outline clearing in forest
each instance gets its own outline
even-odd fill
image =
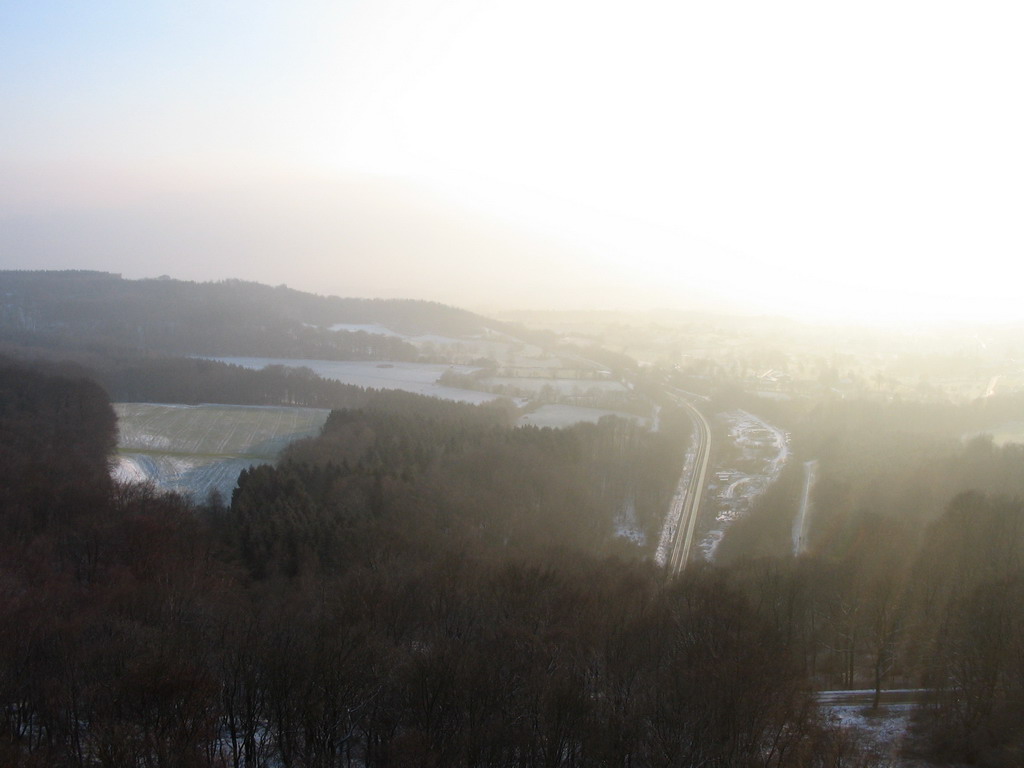
[[[214,489],[228,499],[239,473],[250,466],[273,462],[284,448],[294,440],[318,434],[329,413],[327,409],[222,405],[206,404],[193,406],[143,403],[116,403],[114,407],[119,423],[118,460],[114,470],[115,477],[124,480],[151,480],[160,488],[186,493],[201,501]]]

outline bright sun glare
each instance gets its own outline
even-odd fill
[[[808,1],[687,3],[645,0],[629,4],[575,0],[386,0],[325,4],[308,0],[291,9],[263,4],[249,13],[190,2],[178,10],[87,11],[63,20],[58,55],[50,18],[11,58],[38,77],[6,101],[11,143],[0,159],[65,157],[94,164],[189,169],[215,174],[221,164],[273,167],[330,177],[365,173],[414,183],[471,210],[533,230],[590,256],[567,269],[601,274],[604,287],[587,302],[670,305],[701,291],[753,310],[869,321],[1022,318],[1018,296],[1024,240],[1018,220],[1024,205],[1024,102],[1016,98],[1024,55],[1017,39],[1023,12],[1012,2],[994,2],[979,7],[901,0],[837,5]],[[461,303],[488,302],[488,285],[481,285]],[[345,243],[325,243],[319,250],[340,253]]]
[[[466,204],[514,218],[602,253],[622,281],[657,275],[651,294],[666,302],[673,287],[706,280],[710,291],[790,313],[896,320],[953,316],[995,319],[1017,312],[1015,290],[975,266],[1019,261],[1022,242],[1011,212],[1021,205],[1021,106],[1008,96],[1010,65],[1020,57],[1010,26],[993,8],[986,13],[918,3],[870,3],[836,9],[813,3],[639,4],[626,11],[618,4],[579,2],[547,3],[446,3],[385,33],[376,28],[371,80],[382,93],[359,118],[337,117],[348,126],[346,139],[325,150],[339,165],[418,178]]]

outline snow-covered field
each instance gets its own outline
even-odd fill
[[[160,488],[191,494],[195,499],[202,500],[215,489],[228,499],[241,469],[274,461],[282,449],[294,440],[318,434],[329,413],[327,409],[217,405],[190,406],[140,403],[114,403],[119,425],[118,461],[114,468],[116,479],[136,481],[151,480]]]
[[[336,324],[329,327],[329,331],[344,332],[360,332],[377,335],[399,338],[405,338],[402,334],[395,332],[380,324],[373,323],[371,324]]]
[[[178,457],[142,454],[119,454],[113,473],[116,480],[138,482],[152,481],[160,489],[174,491],[188,495],[198,501],[204,501],[215,489],[225,501],[229,501],[239,474],[244,470],[254,466],[271,463],[268,459],[212,459],[208,457]]]
[[[506,387],[510,390],[526,392],[537,395],[549,387],[556,391],[560,395],[581,395],[593,392],[606,393],[612,392],[616,393],[629,391],[623,383],[617,381],[597,379],[578,379],[546,378],[488,377],[480,382],[486,386]]]
[[[540,347],[523,343],[513,340],[499,340],[493,336],[467,339],[429,334],[404,338],[424,353],[439,353],[446,356],[452,356],[453,360],[467,360],[475,358],[488,358],[503,365],[542,367],[546,365],[560,365],[561,361],[554,358],[548,358]]]
[[[329,330],[344,332],[361,332],[403,339],[425,353],[440,352],[457,360],[485,357],[499,362],[503,365],[528,366],[561,365],[561,361],[547,359],[542,348],[499,333],[491,332],[475,337],[462,338],[430,334],[411,336],[400,333],[379,324],[343,324],[330,325]]]
[[[402,362],[344,361],[240,357],[217,357],[212,359],[252,369],[260,369],[272,365],[308,368],[321,377],[365,388],[380,389],[395,389],[450,400],[474,403],[491,402],[499,397],[494,394],[445,386],[438,383],[440,377],[445,371],[467,374],[480,369],[469,366]]]
[[[717,510],[715,526],[699,544],[707,560],[713,560],[716,549],[730,523],[747,512],[756,498],[766,490],[778,477],[789,456],[788,437],[785,432],[744,410],[737,410],[719,415],[727,423],[730,439],[738,450],[729,466],[716,467],[713,499]]]
[[[518,426],[531,426],[560,428],[583,422],[597,423],[600,418],[611,415],[617,416],[635,421],[642,425],[646,425],[650,420],[635,415],[617,411],[568,405],[546,404],[529,413],[525,414],[517,421]]]

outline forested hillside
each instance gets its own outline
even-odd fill
[[[472,313],[432,302],[416,301],[350,299],[318,296],[281,286],[273,287],[235,280],[212,283],[197,283],[168,279],[126,280],[117,275],[97,272],[7,272],[0,272],[0,328],[9,343],[74,351],[88,348],[134,350],[182,355],[226,355],[323,359],[417,359],[418,350],[400,338],[356,331],[331,331],[332,324],[382,324],[401,334],[438,333],[458,336],[482,333],[484,319]]]
[[[357,542],[366,537],[393,548],[402,540],[443,549],[460,548],[517,557],[565,546],[593,553],[634,550],[636,546],[615,538],[615,518],[629,504],[648,538],[655,539],[674,488],[688,434],[688,422],[678,415],[666,417],[666,429],[655,434],[616,417],[563,430],[510,427],[503,423],[501,408],[426,404],[415,412],[374,409],[333,411],[320,438],[294,443],[276,468],[260,467],[242,474],[224,528],[246,566],[255,574],[334,570],[358,555]]]
[[[236,352],[249,343],[292,345],[322,356],[363,354],[350,347],[301,347],[358,335],[325,330],[332,321],[392,320],[469,333],[479,318],[435,305],[348,302],[244,283],[203,284],[123,280],[106,274],[6,274],[2,316],[0,375],[0,694],[3,718],[0,765],[325,766],[885,765],[821,716],[812,689],[922,688],[911,740],[920,755],[997,768],[1024,761],[1024,589],[1024,449],[981,434],[1020,419],[1022,396],[996,395],[961,405],[845,398],[829,390],[808,397],[766,400],[708,381],[708,415],[748,408],[789,432],[781,472],[745,516],[729,527],[712,565],[694,566],[672,583],[649,561],[686,458],[691,422],[664,392],[661,375],[616,353],[585,352],[636,380],[636,390],[660,405],[653,430],[613,416],[563,429],[515,428],[521,409],[509,399],[478,406],[324,380],[309,370],[273,366],[259,370],[176,354],[199,344]],[[120,401],[304,406],[333,409],[321,435],[291,445],[277,463],[244,471],[229,502],[215,496],[201,503],[108,477],[117,428],[107,397]],[[811,503],[806,538],[795,553],[794,518],[805,494]],[[220,305],[245,311],[217,320]],[[364,353],[401,355],[401,345]],[[730,439],[720,419],[713,441]]]
[[[107,457],[110,424],[81,406],[60,413],[62,448],[91,459],[77,470],[51,450],[28,454],[25,470],[6,482],[11,499],[31,494],[22,479],[61,472],[91,491],[73,515],[42,515],[26,528],[10,503],[3,508],[3,526],[22,533],[0,546],[0,698],[4,703],[0,759],[5,765],[302,766],[353,765],[830,765],[852,748],[820,719],[782,637],[718,576],[697,573],[669,585],[653,566],[600,554],[609,542],[612,502],[634,483],[672,484],[644,459],[644,436],[613,420],[577,431],[512,430],[488,409],[446,403],[421,411],[390,410],[386,398],[363,411],[338,411],[319,440],[296,446],[281,467],[248,473],[229,507],[194,507],[177,497],[98,479]],[[5,442],[52,418],[29,398],[11,402],[3,420]],[[12,391],[74,391],[77,385],[50,375],[11,369]]]
[[[49,371],[31,370],[18,366],[12,361],[0,357],[0,513],[3,519],[0,528],[9,542],[21,542],[31,538],[36,532],[71,520],[88,512],[90,506],[104,502],[110,486],[108,459],[116,444],[116,418],[104,391],[92,380],[54,375]]]

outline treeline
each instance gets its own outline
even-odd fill
[[[39,351],[0,345],[0,364],[41,366],[67,376],[90,379],[99,384],[113,402],[145,402],[189,404],[214,403],[241,405],[275,405],[323,408],[360,408],[372,405],[389,410],[416,412],[450,412],[464,409],[463,405],[427,396],[396,390],[374,390],[320,377],[309,368],[274,365],[256,370],[215,360],[130,354],[105,349],[85,351],[59,363],[54,355],[39,356]],[[480,408],[496,415],[503,423],[512,424],[519,411],[509,400],[497,400]]]
[[[0,764],[15,766],[603,766],[616,765],[807,766],[848,764],[852,747],[822,721],[785,641],[720,575],[699,572],[669,585],[654,567],[592,552],[601,537],[587,533],[608,511],[601,507],[639,467],[615,467],[643,439],[614,419],[576,431],[509,430],[480,409],[463,406],[429,415],[372,410],[336,412],[320,440],[296,446],[280,468],[250,471],[229,506],[196,507],[147,487],[111,484],[102,473],[110,447],[109,408],[95,397],[96,387],[37,372],[14,372],[14,390],[84,394],[63,401],[97,404],[46,413],[29,398],[9,401],[0,442],[17,441],[51,420],[72,425],[60,433],[63,450],[91,457],[79,470],[60,453],[41,449],[26,460],[35,474],[64,474],[82,503],[74,515],[42,514],[26,529],[14,505],[0,506],[0,526],[21,535],[0,537]],[[10,498],[32,495],[4,468]],[[551,540],[582,525],[581,539]],[[519,511],[538,528],[518,527]]]
[[[116,418],[103,389],[85,377],[70,378],[54,374],[49,365],[28,369],[0,356],[0,506],[3,510],[5,534],[13,541],[18,541],[52,525],[72,519],[106,497],[109,480],[107,458],[116,447]]]
[[[414,346],[399,338],[361,332],[330,331],[331,325],[380,323],[400,333],[466,335],[483,333],[483,319],[469,312],[431,302],[416,301],[348,299],[318,296],[286,288],[233,280],[211,283],[197,283],[167,279],[125,280],[118,275],[95,272],[0,272],[0,327],[6,340],[19,345],[70,350],[98,346],[176,355],[197,354],[342,360],[347,359],[416,360],[420,355]]]
[[[332,412],[320,437],[292,444],[276,467],[258,467],[243,473],[221,525],[247,569],[255,576],[331,571],[349,561],[351,550],[369,539],[389,547],[406,535],[425,546],[494,550],[509,556],[522,556],[562,541],[588,552],[634,554],[635,545],[613,537],[615,518],[630,504],[649,541],[656,539],[677,478],[688,435],[687,422],[677,415],[670,415],[662,432],[651,433],[626,420],[611,418],[562,430],[528,428],[510,429],[488,410],[459,406],[446,413],[385,411],[372,408]]]
[[[435,398],[395,390],[389,391],[373,390],[320,377],[309,368],[272,365],[257,370],[218,361],[192,358],[150,357],[113,357],[93,362],[89,370],[105,388],[114,402],[218,403],[248,405],[284,405],[323,408],[360,408],[385,399],[394,407],[403,402],[408,409],[434,410],[460,407]],[[509,401],[500,401],[489,408],[504,411],[509,419],[515,408]]]
[[[940,520],[930,527],[915,568],[913,584],[919,589],[908,598],[906,625],[917,641],[910,647],[924,671],[923,681],[932,691],[925,723],[932,744],[940,754],[951,754],[982,765],[1007,766],[1024,764],[1024,501],[969,493],[957,497]]]

